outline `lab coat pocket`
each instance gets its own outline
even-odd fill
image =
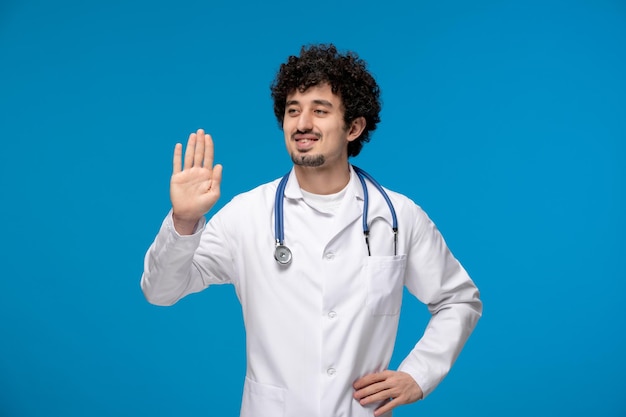
[[[406,266],[406,255],[400,255],[396,256],[386,256],[368,257],[365,268],[366,272],[368,289],[366,302],[370,310],[373,315],[395,315],[399,314],[400,310]]]
[[[246,376],[245,381],[240,417],[285,417],[285,405],[286,389],[281,387],[259,383]]]

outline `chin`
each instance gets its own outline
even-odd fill
[[[293,163],[298,166],[311,167],[318,167],[324,165],[325,161],[325,157],[319,154],[315,155],[303,154],[295,152],[291,152],[291,158]]]

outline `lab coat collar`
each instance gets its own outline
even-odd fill
[[[339,227],[336,231],[337,234],[348,224],[360,218],[363,214],[364,196],[363,188],[359,179],[351,164],[350,166],[350,178],[344,198],[344,202],[337,214],[337,223]],[[368,191],[369,201],[368,216],[368,225],[372,225],[373,221],[378,218],[384,219],[391,227],[392,223],[392,216],[385,200],[377,189],[366,180],[366,184]],[[286,199],[299,200],[304,200],[294,169],[292,167],[284,194]]]
[[[293,167],[290,172],[288,181],[284,193],[285,198],[292,199],[304,199]],[[353,195],[362,202],[364,198],[363,190],[356,173],[352,167],[352,165],[349,165],[350,173],[350,179],[347,188],[347,195]]]
[[[284,193],[285,198],[292,199],[304,199],[294,170],[293,167],[290,172],[288,181],[285,188]]]
[[[378,218],[382,218],[391,226],[393,223],[391,212],[384,198],[378,189],[366,179],[365,181],[368,192],[368,223],[370,227],[374,219]],[[351,166],[351,186],[362,209],[364,198],[363,188],[357,174]],[[389,190],[386,191],[389,195]]]

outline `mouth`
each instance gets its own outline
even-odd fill
[[[303,138],[299,139],[295,139],[296,143],[305,144],[312,142],[317,142],[318,140],[317,138],[313,139],[309,138]]]
[[[314,144],[315,142],[319,141],[319,136],[311,133],[305,134],[296,134],[292,136],[292,137],[296,144],[297,149],[302,151],[310,149]]]

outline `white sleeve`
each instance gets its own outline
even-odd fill
[[[433,391],[449,371],[474,328],[482,313],[482,303],[479,297],[479,291],[463,267],[453,256],[435,225],[419,207],[415,206],[416,212],[413,217],[416,221],[411,238],[411,246],[408,251],[406,285],[409,291],[428,306],[431,318],[422,337],[410,353],[399,366],[398,370],[409,373],[421,387],[425,397]]]
[[[218,215],[214,216],[205,227],[205,218],[201,219],[196,226],[193,234],[186,236],[182,236],[174,229],[171,211],[163,222],[157,235],[146,254],[144,262],[144,270],[141,280],[141,288],[147,300],[152,304],[165,306],[172,305],[185,296],[203,290],[211,284],[219,284],[229,282],[228,276],[219,265],[229,258],[227,246],[224,242],[225,238],[220,236],[215,225]]]

